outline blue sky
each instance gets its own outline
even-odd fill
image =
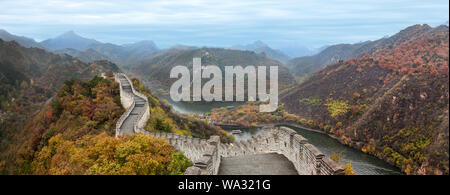
[[[218,46],[223,47],[239,44],[246,44],[257,40],[261,40],[276,48],[288,45],[298,44],[314,47],[339,43],[352,43],[368,40],[374,40],[387,35],[391,35],[410,25],[427,23],[434,27],[449,20],[449,4],[447,0],[324,0],[279,0],[275,1],[259,0],[172,0],[168,1],[120,0],[5,0],[0,0],[0,28],[15,34],[34,38],[39,41],[56,36],[69,30],[73,30],[83,36],[96,39],[101,41],[119,44],[145,40],[153,40],[159,47],[167,47],[177,43],[190,45],[205,46]]]

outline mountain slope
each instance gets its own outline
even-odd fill
[[[281,62],[285,62],[289,60],[291,58],[282,52],[281,51],[270,48],[270,47],[261,41],[255,41],[254,43],[246,45],[236,45],[231,47],[230,49],[248,51],[253,51],[256,53],[260,54],[264,54],[268,57],[272,59],[277,60]]]
[[[121,106],[120,100],[119,85],[113,78],[106,78],[97,77],[87,82],[75,80],[67,80],[56,94],[36,115],[25,121],[23,131],[16,133],[12,142],[6,150],[2,150],[0,173],[29,174],[154,174],[182,174],[191,163],[180,153],[176,152],[174,148],[164,139],[157,139],[142,135],[137,135],[115,138],[115,124],[125,110]],[[135,146],[139,146],[139,151],[130,152]],[[175,168],[173,163],[178,164]]]
[[[83,51],[76,50],[76,49],[67,48],[65,49],[53,51],[56,53],[61,54],[67,54],[76,58],[77,58],[86,63],[91,63],[95,61],[104,60],[109,60],[109,57],[106,56],[90,48]]]
[[[4,64],[4,65],[26,77],[29,82],[33,81],[33,85],[41,88],[47,91],[53,91],[61,86],[65,80],[81,72],[87,65],[79,60],[67,55],[58,55],[47,52],[45,50],[36,48],[25,48],[13,42],[8,42],[0,41],[0,63]]]
[[[339,62],[340,60],[344,60],[361,57],[366,54],[372,54],[379,50],[393,48],[406,41],[410,41],[410,38],[414,37],[416,39],[420,38],[428,34],[438,32],[443,30],[443,26],[432,28],[428,25],[416,25],[409,27],[390,37],[384,38],[374,41],[370,41],[354,44],[342,44],[330,46],[321,52],[315,55],[296,58],[292,59],[287,63],[287,67],[292,71],[294,75],[300,77],[309,76],[313,73],[321,69],[327,65]]]
[[[282,90],[292,86],[294,82],[292,77],[284,66],[280,62],[270,59],[265,56],[254,53],[255,52],[233,50],[217,48],[201,48],[203,49],[180,50],[171,50],[158,54],[136,66],[130,67],[131,72],[141,78],[151,80],[157,81],[168,87],[177,79],[170,79],[169,75],[172,68],[178,65],[183,65],[188,67],[192,71],[193,57],[201,57],[202,61],[202,65],[216,65],[220,67],[224,76],[225,73],[224,66],[233,66],[240,65],[244,67],[248,65],[259,66],[279,66],[279,89]]]
[[[84,63],[77,59],[65,54],[60,55],[51,53],[39,48],[26,48],[21,46],[15,42],[5,42],[0,39],[0,113],[8,113],[6,118],[0,117],[1,121],[7,120],[9,122],[17,121],[19,124],[21,120],[26,120],[28,116],[33,115],[42,105],[46,101],[61,87],[66,80],[73,78],[82,78],[88,80],[102,72],[110,70],[118,70],[117,66],[105,61],[101,61],[91,64]],[[5,132],[1,132],[2,138],[8,137],[10,133],[15,133],[13,130],[18,127],[20,132],[20,126],[16,126]]]
[[[159,52],[159,49],[153,41],[145,40],[147,41],[141,41],[134,43],[121,45],[126,48],[125,49],[127,56],[123,63],[126,65],[133,65],[138,63],[143,60],[147,59],[156,54]]]
[[[350,58],[355,51],[356,50],[361,47],[364,43],[358,44],[344,44],[334,45],[329,47],[325,49],[321,52],[315,55],[311,56],[306,56],[292,59],[287,63],[287,67],[292,71],[293,75],[297,76],[302,77],[308,76],[314,73],[326,65],[338,62],[338,61]]]
[[[84,76],[94,77],[98,72],[94,73],[83,72],[91,65],[83,62],[81,60],[65,54],[54,54],[38,48],[25,48],[13,42],[5,42],[0,40],[0,63],[9,68],[1,70],[13,71],[25,79],[28,83],[40,88],[44,90],[44,91],[53,92],[61,86],[64,81],[70,78],[79,76],[84,73],[88,73],[89,74]],[[118,70],[117,66],[105,61],[101,61],[95,64],[104,64],[105,69],[102,71],[113,70]],[[15,77],[14,75],[7,74],[2,72],[0,77],[4,78]],[[4,81],[10,83],[16,82],[10,78],[9,81]]]
[[[69,31],[55,38],[49,39],[41,42],[41,45],[50,51],[55,51],[58,53],[66,53],[82,60],[88,63],[99,60],[109,60],[120,65],[126,65],[135,64],[140,61],[150,57],[156,53],[159,50],[153,41],[142,41],[130,44],[119,45],[108,43],[103,43],[93,39],[84,38],[73,31]]]
[[[156,54],[160,51],[154,42],[149,40],[146,40],[128,44],[118,45],[110,43],[103,43],[94,39],[85,38],[77,34],[73,31],[69,31],[54,38],[48,39],[38,43],[29,38],[17,36],[0,29],[0,39],[6,41],[10,41],[14,40],[24,47],[33,47],[44,48],[49,51],[61,54],[65,53],[81,60],[86,63],[90,63],[101,60],[108,60],[120,65],[126,66],[136,64]]]
[[[45,40],[40,43],[42,46],[51,51],[64,49],[69,48],[75,49],[81,51],[87,49],[89,45],[99,43],[99,42],[93,39],[89,39],[82,37],[74,32],[75,31],[69,31],[55,38]]]
[[[0,29],[0,39],[2,39],[4,41],[15,41],[24,47],[35,47],[42,48],[42,46],[34,40],[33,39],[22,36],[18,36],[11,34],[8,32],[2,29]]]
[[[28,122],[39,113],[46,104],[50,103],[55,92],[63,85],[65,81],[74,78],[89,80],[101,73],[109,70],[120,71],[116,65],[106,61],[99,61],[92,64],[84,63],[77,59],[65,54],[54,54],[38,48],[26,48],[21,46],[15,42],[5,42],[0,39],[0,115],[0,151],[2,151],[1,159],[10,158],[14,153],[2,153],[11,147],[14,148],[19,146],[13,144],[19,140],[23,140],[22,133],[26,131]],[[43,125],[44,121],[36,120],[34,125]]]
[[[91,44],[87,47],[97,52],[104,56],[108,57],[112,62],[119,64],[123,66],[134,65],[145,59],[149,58],[159,52],[159,50],[155,44],[151,41],[143,41],[131,44],[117,45],[109,43],[97,43]]]
[[[299,43],[293,42],[287,42],[289,43],[284,43],[279,45],[277,48],[277,50],[279,50],[291,58],[291,59],[299,57],[306,56],[314,55],[320,52],[328,46],[325,46],[315,49],[310,48]]]
[[[315,128],[320,128],[334,135],[342,142],[383,159],[402,169],[406,174],[448,174],[448,121],[449,81],[448,68],[449,36],[448,27],[442,26],[431,28],[426,25],[418,25],[407,28],[394,36],[381,41],[366,43],[350,55],[363,51],[371,53],[358,58],[343,61],[326,67],[295,88],[284,94],[280,98],[290,112],[315,121]]]
[[[26,120],[13,123],[9,120],[1,121],[0,132],[5,135],[12,136],[7,141],[6,136],[1,137],[0,173],[7,174],[149,174],[182,174],[187,167],[192,165],[182,154],[178,152],[164,139],[156,139],[147,135],[139,134],[115,138],[115,125],[124,112],[120,101],[119,84],[111,77],[95,77],[88,81],[80,81],[76,79],[67,80],[57,92],[37,113]],[[185,116],[181,116],[172,112],[171,108],[152,95],[146,87],[136,79],[131,79],[135,89],[146,95],[149,99],[150,115],[144,129],[153,132],[168,132],[202,138],[206,138],[212,135],[220,135],[223,142],[230,142],[230,137],[222,130],[211,126],[200,120]],[[137,145],[140,151],[135,151]],[[20,125],[20,130],[15,128]],[[9,132],[17,130],[13,133]]]

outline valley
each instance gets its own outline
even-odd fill
[[[203,139],[218,135],[221,142],[226,143],[248,140],[260,133],[262,125],[279,124],[293,129],[321,151],[345,168],[350,165],[356,174],[448,174],[448,124],[449,96],[448,75],[449,30],[447,25],[432,27],[425,24],[410,26],[393,35],[376,40],[350,44],[340,44],[328,46],[314,55],[291,58],[280,50],[274,49],[260,41],[247,45],[235,45],[228,48],[176,46],[166,49],[159,49],[153,41],[144,41],[128,44],[113,44],[82,37],[72,31],[41,42],[0,31],[0,113],[1,121],[0,134],[1,142],[0,171],[4,174],[182,174],[191,163],[162,139],[148,141],[164,149],[165,153],[158,153],[147,147],[144,152],[151,152],[161,166],[156,170],[139,170],[135,168],[146,159],[140,153],[118,158],[108,151],[109,158],[93,158],[89,152],[105,142],[113,151],[121,153],[119,145],[127,143],[143,144],[141,135],[126,136],[117,140],[112,139],[114,126],[124,111],[118,95],[118,85],[109,79],[97,77],[106,73],[126,73],[131,79],[129,84],[148,98],[150,118],[142,127],[145,132],[172,134]],[[228,102],[174,102],[167,91],[178,79],[168,77],[173,67],[183,65],[190,74],[195,73],[194,58],[200,59],[204,65],[217,65],[224,77],[226,66],[257,66],[278,68],[279,104],[275,111],[267,113],[259,112],[260,101]],[[211,123],[234,124],[242,126],[243,133],[232,136],[230,130],[217,127]],[[129,127],[134,120],[124,122],[128,134],[133,134]],[[116,163],[124,168],[120,171],[110,169]],[[106,159],[112,164],[101,164]],[[142,107],[143,99],[136,104]],[[185,83],[191,89],[190,81]],[[248,89],[244,89],[247,98]],[[61,152],[68,149],[72,152]]]

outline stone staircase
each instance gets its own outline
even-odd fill
[[[116,137],[126,134],[131,134],[145,131],[141,130],[146,123],[149,117],[149,104],[146,96],[136,91],[132,85],[131,81],[125,74],[121,73],[116,73],[115,78],[116,82],[120,83],[120,94],[122,106],[127,110],[121,117],[118,121],[116,125]]]

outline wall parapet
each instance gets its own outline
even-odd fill
[[[145,104],[141,106],[145,109],[143,109],[139,112],[136,118],[133,122],[133,131],[136,133],[141,133],[145,132],[142,129],[145,125],[148,120],[150,115],[149,111],[149,107],[148,98],[143,94],[135,90],[133,84],[129,78],[125,74],[121,73],[115,73],[115,81],[119,83],[120,87],[120,92],[121,102],[126,111],[120,118],[116,124],[116,137],[120,135],[120,129],[122,125],[126,118],[128,118],[132,111],[136,106],[136,101],[134,96],[141,97]],[[130,85],[131,91],[133,93],[129,93],[123,90],[123,84],[120,79],[120,76],[123,76],[127,80]]]
[[[308,142],[308,140],[291,129],[286,127],[282,127],[264,126],[261,133],[247,140],[228,144],[222,144],[221,156],[225,157],[238,156],[252,154],[275,153],[281,154],[291,161],[299,174],[304,175],[340,175],[344,174],[343,168],[338,164],[327,157],[314,146]]]
[[[176,134],[172,133],[156,132],[146,132],[156,138],[163,138],[167,140],[176,150],[184,152],[184,154],[188,159],[192,161],[194,165],[188,168],[185,172],[186,175],[217,175],[219,170],[220,162],[220,147],[221,145],[219,136],[211,136],[208,140],[204,139],[189,137]]]
[[[220,143],[220,138],[217,136],[211,136],[209,140],[204,139],[194,138],[171,133],[151,132],[154,137],[166,139],[176,149],[183,152],[186,157],[195,163],[185,171],[185,175],[213,175],[218,174],[221,158],[226,157],[257,154],[272,153],[276,153],[284,155],[288,160],[292,162],[299,175],[343,175],[344,171],[341,166],[327,157],[314,146],[308,142],[308,140],[291,129],[286,127],[264,127],[261,133],[247,140],[231,143]]]
[[[123,89],[123,85],[119,77],[119,75],[122,73],[116,73],[115,76],[115,81],[119,83],[120,89],[120,97],[122,106],[126,109],[125,113],[122,114],[122,115],[116,123],[116,130],[115,134],[116,138],[120,135],[120,129],[123,123],[130,114],[134,108],[135,106],[135,102],[133,97],[132,94],[129,93],[124,90]]]

